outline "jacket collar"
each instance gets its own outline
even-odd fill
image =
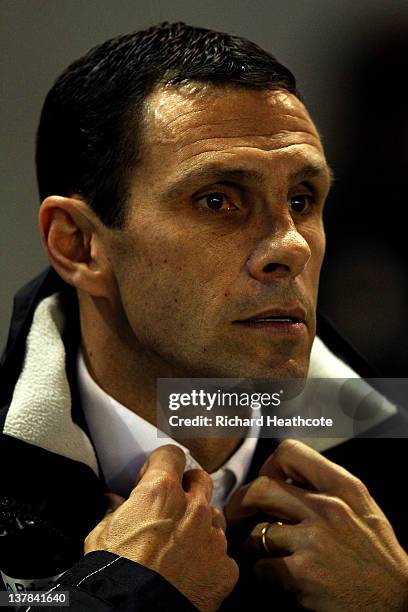
[[[14,298],[11,322],[6,346],[0,360],[0,370],[2,383],[0,387],[0,407],[8,405],[21,370],[25,354],[25,344],[37,306],[44,298],[60,291],[70,305],[70,310],[74,316],[77,312],[75,290],[62,280],[56,273],[52,267],[48,267],[44,271],[21,288]],[[73,327],[75,327],[75,321],[73,321]]]

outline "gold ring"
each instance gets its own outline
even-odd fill
[[[284,524],[283,523],[279,521],[275,521],[277,522],[267,524],[267,525],[262,528],[261,533],[261,538],[262,544],[265,550],[268,554],[272,554],[272,551],[269,550],[266,541],[266,536],[268,529],[274,525],[282,526]]]

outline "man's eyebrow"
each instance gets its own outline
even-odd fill
[[[200,182],[251,181],[265,183],[265,176],[257,171],[248,169],[242,169],[234,167],[228,168],[212,165],[195,169],[185,175],[175,184],[165,191],[165,197],[170,197],[179,195],[188,185]]]
[[[264,174],[252,169],[244,169],[233,167],[210,166],[195,169],[185,175],[175,184],[170,187],[163,195],[167,198],[175,197],[181,194],[188,185],[201,182],[251,181],[264,185],[268,180]],[[331,168],[326,164],[307,164],[289,175],[290,182],[295,183],[299,183],[308,179],[324,176],[328,176],[330,184],[333,182],[333,174]]]
[[[334,175],[333,171],[327,163],[323,165],[319,164],[307,164],[298,170],[295,171],[289,175],[289,180],[293,183],[300,183],[309,179],[313,178],[324,177],[328,177],[330,187],[334,181]]]

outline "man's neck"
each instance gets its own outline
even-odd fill
[[[153,425],[157,427],[156,406],[156,380],[160,377],[182,377],[181,373],[169,367],[164,371],[163,364],[157,364],[152,358],[141,351],[137,354],[125,344],[117,333],[115,338],[94,333],[95,329],[100,321],[93,321],[94,325],[89,325],[87,318],[81,314],[82,347],[85,363],[91,377],[106,393],[130,410]],[[207,472],[212,473],[225,463],[241,443],[242,438],[182,438],[173,438],[188,448],[194,458]]]

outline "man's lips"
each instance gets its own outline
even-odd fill
[[[306,311],[302,308],[297,306],[292,308],[286,307],[282,307],[269,309],[250,316],[240,320],[234,321],[236,323],[259,322],[269,320],[284,320],[295,323],[306,323]]]
[[[306,323],[306,311],[297,305],[296,307],[282,307],[269,309],[250,316],[244,319],[232,322],[246,328],[268,330],[274,333],[293,334],[297,334],[305,332],[307,328]]]

